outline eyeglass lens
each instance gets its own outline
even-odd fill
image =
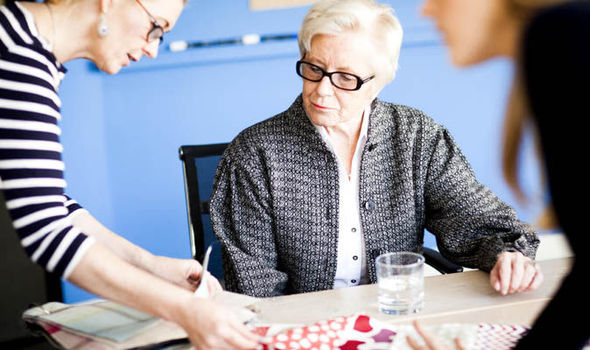
[[[151,43],[152,42],[158,40],[159,40],[159,44],[161,45],[163,40],[164,31],[162,27],[157,21],[154,16],[150,13],[140,0],[136,0],[136,1],[149,17],[152,24],[152,28],[150,30],[147,35],[147,41]]]
[[[161,26],[156,22],[152,22],[152,27],[148,34],[147,38],[148,42],[152,42],[158,40],[160,41],[160,45],[163,40],[164,31],[163,30]]]
[[[338,72],[329,73],[325,71],[321,68],[312,64],[306,62],[300,61],[299,68],[299,75],[306,79],[311,81],[318,82],[326,75],[328,75],[332,84],[337,87],[342,89],[349,90],[355,90],[359,88],[359,81],[362,85],[362,80],[358,77],[350,73]]]

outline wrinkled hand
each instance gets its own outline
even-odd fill
[[[425,344],[424,346],[420,345],[417,341],[412,338],[408,336],[407,339],[408,344],[415,350],[450,350],[452,349],[446,346],[440,339],[426,331],[422,327],[418,321],[414,321],[414,326],[419,335],[423,338]],[[460,338],[455,338],[455,345],[458,350],[464,350],[464,348],[459,339]]]
[[[196,260],[188,259],[179,259],[160,256],[155,256],[152,265],[152,272],[160,277],[184,288],[193,291],[196,289],[202,272],[202,267]],[[212,296],[216,294],[222,290],[221,286],[216,278],[209,274],[208,278],[207,278],[209,293]]]
[[[490,274],[490,282],[492,287],[503,295],[538,289],[543,280],[543,275],[539,266],[532,260],[519,252],[504,252],[499,255],[496,263]]]
[[[190,341],[197,350],[223,349],[234,350],[239,350],[254,349],[258,343],[259,337],[247,329],[232,312],[220,306],[215,304],[210,299],[203,299],[195,297],[186,308],[186,312],[180,324],[187,333]]]

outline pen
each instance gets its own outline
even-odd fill
[[[205,254],[205,256],[203,262],[203,268],[201,273],[201,277],[198,285],[194,293],[195,295],[196,296],[205,298],[209,296],[209,292],[206,280],[207,278],[207,271],[209,260],[210,254],[212,250],[212,246],[210,244]]]

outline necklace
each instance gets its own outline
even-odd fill
[[[45,1],[44,3],[49,13],[51,19],[52,27],[52,39],[49,45],[52,51],[53,47],[54,48],[56,36],[56,28],[54,16],[53,12],[50,5],[48,1]]]

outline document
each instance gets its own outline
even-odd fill
[[[62,348],[93,349],[124,349],[147,346],[174,341],[188,343],[187,336],[183,329],[175,324],[125,306],[110,301],[100,300],[87,303],[70,305],[56,302],[52,302],[27,310],[23,315],[23,320],[33,329],[40,330],[51,342],[58,343]]]
[[[52,302],[29,309],[23,315],[23,319],[31,330],[40,332],[52,343],[61,348],[83,350],[145,349],[160,348],[165,345],[173,345],[179,348],[185,346],[190,349],[186,332],[176,324],[110,301],[102,300],[97,300],[79,304],[65,304],[57,302]],[[216,303],[222,305],[234,313],[243,323],[250,322],[255,318],[255,314],[248,307],[259,299],[228,292],[223,292],[216,295],[212,300]]]

